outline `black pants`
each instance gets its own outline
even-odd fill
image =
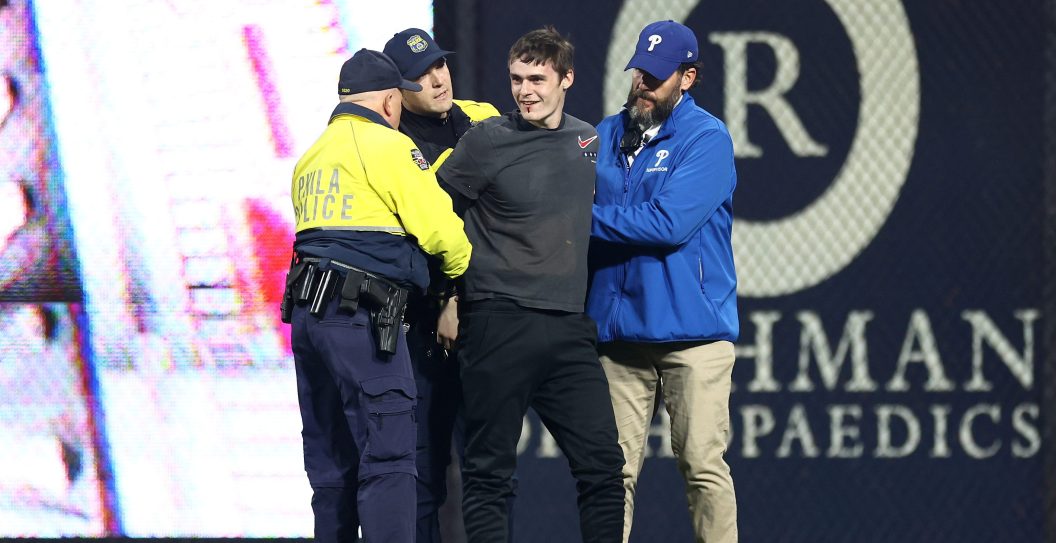
[[[461,385],[456,351],[446,352],[436,341],[436,324],[440,313],[439,304],[420,298],[412,301],[407,310],[410,327],[406,337],[418,392],[417,403],[417,439],[416,464],[418,473],[417,496],[416,543],[442,543],[441,534],[445,531],[457,533],[462,531],[462,518],[441,518],[439,512],[447,498],[447,469],[452,460],[450,452],[454,440],[460,467],[464,453],[464,425],[459,409],[462,398]],[[514,523],[513,510],[517,481],[514,475],[512,493],[507,500],[508,524],[511,530]]]
[[[463,513],[469,542],[491,543],[508,541],[506,498],[511,492],[511,478],[516,466],[516,451],[524,416],[530,406],[535,410],[568,459],[577,489],[582,541],[622,543],[624,496],[621,471],[624,464],[607,384],[596,353],[596,325],[584,314],[531,310],[501,299],[467,303],[461,316],[459,361],[461,366],[467,442],[463,472]]]

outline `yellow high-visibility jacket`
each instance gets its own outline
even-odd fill
[[[468,268],[472,248],[463,230],[463,222],[454,214],[450,197],[438,184],[428,162],[408,137],[390,128],[377,113],[356,104],[342,103],[335,110],[325,131],[300,159],[295,167],[291,187],[291,196],[295,213],[298,251],[304,246],[309,254],[324,251],[312,251],[311,240],[323,238],[329,241],[345,238],[353,242],[360,236],[381,232],[391,236],[393,250],[391,256],[377,254],[389,251],[374,249],[368,257],[381,260],[380,268],[414,266],[416,261],[399,250],[413,237],[422,250],[442,259],[442,270],[448,277],[458,277]],[[386,269],[367,269],[372,272],[392,276],[392,272]],[[409,276],[418,277],[421,270],[401,270]]]

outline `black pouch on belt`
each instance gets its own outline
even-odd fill
[[[296,289],[296,294],[295,303],[299,305],[308,302],[321,274],[318,272],[318,268],[316,264],[309,262],[304,271],[304,277],[299,289]]]
[[[333,269],[328,269],[320,273],[319,286],[315,292],[309,307],[309,313],[316,317],[322,316],[327,304],[331,298],[337,282],[340,278],[339,274]]]
[[[295,263],[292,263],[289,271],[286,276],[285,287],[280,306],[280,313],[281,323],[291,324],[293,309],[296,303],[294,289],[298,280],[305,271],[307,267],[307,263],[303,261]]]
[[[356,270],[349,270],[346,274],[340,293],[340,301],[338,310],[350,315],[355,313],[358,310],[360,293],[366,276],[364,272]]]

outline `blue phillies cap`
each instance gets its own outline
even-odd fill
[[[338,89],[339,95],[348,95],[396,88],[410,90],[417,92],[422,89],[421,85],[404,79],[395,63],[387,56],[382,53],[367,49],[361,49],[343,63],[340,71]]]
[[[453,52],[441,49],[426,31],[416,28],[409,28],[394,35],[384,46],[384,53],[394,60],[404,78],[415,80],[422,76],[429,67],[437,60],[453,53]]]
[[[638,68],[661,80],[666,80],[683,63],[697,61],[699,53],[697,40],[692,30],[681,24],[671,20],[654,22],[648,25],[641,31],[634,54],[624,69]]]

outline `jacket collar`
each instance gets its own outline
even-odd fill
[[[473,126],[472,120],[470,118],[461,108],[457,103],[453,103],[449,115],[450,122],[454,123],[454,126],[456,137],[461,138],[461,136]]]
[[[381,115],[372,110],[354,103],[343,103],[338,104],[332,113],[328,122],[328,124],[332,122],[340,115],[353,115],[361,117],[381,125],[388,128],[392,128]]]
[[[448,111],[448,115],[443,119],[436,117],[418,115],[403,107],[403,118],[411,117],[423,124],[442,126],[449,123],[453,125],[456,137],[460,138],[473,124],[471,119],[461,108],[457,103],[452,103],[452,108]]]

